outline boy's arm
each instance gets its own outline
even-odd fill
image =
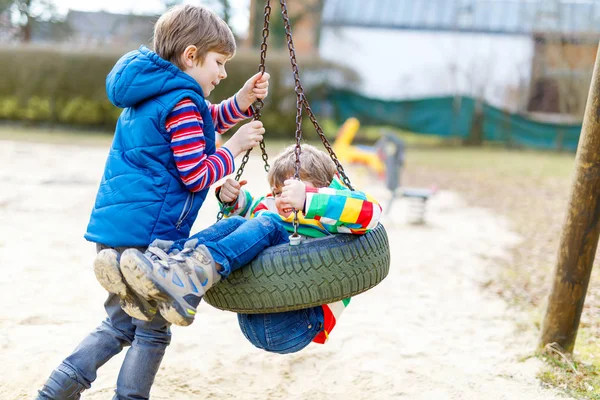
[[[305,217],[308,218],[319,220],[328,231],[335,233],[344,233],[363,234],[376,227],[381,217],[381,207],[375,199],[363,192],[346,189],[337,189],[330,187],[326,188],[306,188]]]
[[[238,104],[235,95],[217,104],[211,104],[209,101],[205,100],[210,110],[216,132],[222,134],[239,122],[251,117],[253,116],[252,108],[248,106],[247,110],[242,110]]]
[[[190,192],[197,192],[207,188],[225,176],[235,172],[234,157],[229,150],[223,147],[219,149],[213,154],[208,157],[205,153],[205,139],[203,131],[203,120],[197,107],[190,99],[184,99],[178,103],[167,117],[166,124],[166,131],[171,134],[171,147],[179,174],[182,181]]]

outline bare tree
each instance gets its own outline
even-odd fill
[[[36,21],[48,21],[55,20],[57,16],[56,8],[52,0],[0,0],[0,12],[11,11],[15,11],[18,15],[18,20],[14,22],[20,28],[20,37],[23,42],[27,42],[31,41],[32,27]]]

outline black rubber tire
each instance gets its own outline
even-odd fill
[[[380,223],[376,228],[364,235],[337,234],[322,238],[306,239],[299,245],[282,244],[265,249],[249,264],[230,274],[228,278],[208,290],[204,297],[205,301],[216,308],[247,314],[280,312],[312,307],[337,301],[359,294],[375,286],[387,276],[390,264],[390,254],[387,233]]]

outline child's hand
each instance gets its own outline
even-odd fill
[[[241,191],[241,187],[247,183],[247,181],[243,180],[239,182],[232,178],[228,178],[225,182],[221,188],[219,192],[219,198],[222,203],[230,203],[236,201]]]
[[[270,76],[268,73],[259,72],[250,78],[238,92],[236,98],[238,105],[243,112],[246,112],[251,105],[258,99],[263,99],[267,97],[268,93],[269,80]]]
[[[243,152],[258,145],[262,141],[265,130],[261,121],[253,121],[241,126],[238,130],[222,147],[225,147],[231,151],[234,157],[236,157]]]
[[[287,204],[299,211],[303,211],[304,213],[304,209],[306,198],[306,186],[302,181],[294,179],[289,179],[284,182],[281,194],[281,198],[282,202]]]

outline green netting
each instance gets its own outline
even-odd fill
[[[466,138],[470,136],[475,113],[475,99],[467,97],[438,97],[413,100],[387,101],[369,98],[349,91],[337,91],[330,92],[329,99],[334,107],[336,119],[340,122],[350,117],[357,117],[363,125],[387,125],[418,133],[449,137]],[[488,105],[483,105],[483,138],[488,141],[503,142],[513,146],[575,150],[582,125],[563,125],[539,122],[528,119],[520,115],[510,113]]]

